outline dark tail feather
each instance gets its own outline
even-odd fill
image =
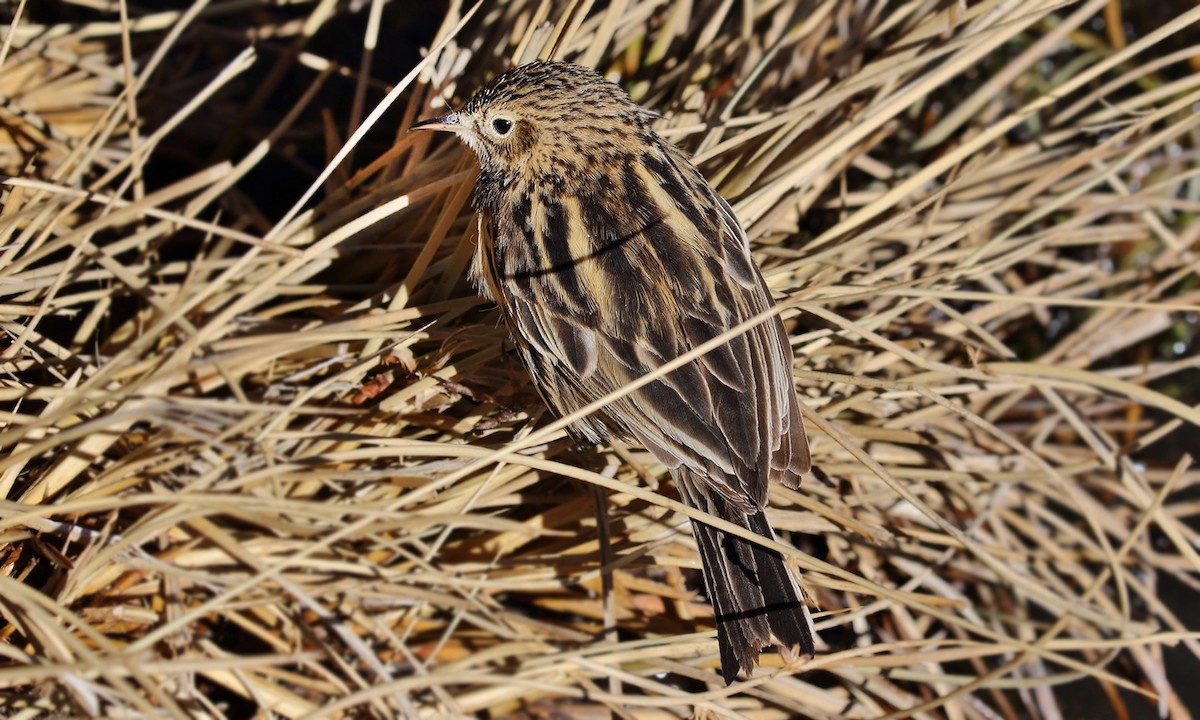
[[[727,534],[701,522],[693,521],[693,529],[703,564],[706,583],[715,614],[723,675],[727,684],[733,682],[739,670],[748,675],[757,661],[762,648],[774,645],[812,655],[815,651],[812,622],[797,585],[780,554],[733,535]],[[683,499],[692,506],[769,538],[775,537],[762,510],[749,515],[711,490],[701,478],[685,477],[681,474],[678,481]]]

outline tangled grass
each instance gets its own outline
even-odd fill
[[[439,27],[398,3],[200,1],[163,11],[69,0],[51,9],[21,0],[6,10],[0,54],[0,636],[0,707],[10,717],[567,717],[932,718],[1191,717],[1177,666],[1200,658],[1200,634],[1179,611],[1200,597],[1197,472],[1185,451],[1198,441],[1200,185],[1200,7],[1161,17],[1108,0],[784,1],[451,2]],[[516,63],[549,56],[590,64],[621,80],[639,102],[661,113],[661,133],[690,150],[742,219],[789,327],[818,470],[797,492],[774,487],[770,514],[813,599],[823,644],[816,658],[789,669],[769,653],[756,676],[725,688],[685,510],[649,455],[635,447],[576,448],[541,407],[490,308],[464,282],[476,235],[469,202],[475,161],[454,142],[402,130]],[[1077,688],[1098,705],[1080,715]]]

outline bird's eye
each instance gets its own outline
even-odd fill
[[[503,137],[509,134],[513,127],[513,122],[506,118],[497,118],[492,121],[492,127],[496,134]]]

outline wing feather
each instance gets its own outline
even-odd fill
[[[487,248],[501,281],[499,304],[520,332],[521,350],[549,405],[559,414],[569,414],[593,398],[610,393],[772,306],[769,290],[750,257],[748,242],[731,209],[675,148],[663,143],[659,153],[643,153],[642,161],[623,168],[624,186],[618,189],[604,183],[581,183],[612,195],[562,203],[534,196],[529,218],[510,218],[500,226],[532,228],[524,237],[505,239]],[[575,431],[593,442],[610,433],[638,439],[667,467],[685,467],[706,478],[727,500],[747,509],[762,508],[770,480],[795,485],[809,469],[808,449],[791,373],[792,352],[781,321],[775,317],[692,362],[614,401],[601,416],[587,419]],[[528,272],[528,257],[553,258],[553,266]],[[511,249],[524,240],[537,248],[518,256]],[[617,191],[637,200],[621,205]]]

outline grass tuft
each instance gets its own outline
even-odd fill
[[[15,715],[218,717],[587,717],[922,718],[1191,717],[1200,635],[1190,613],[1200,590],[1198,473],[1188,452],[1200,445],[1200,222],[1200,45],[1193,44],[1200,7],[1172,14],[1108,1],[658,3],[654,1],[450,4],[433,19],[396,3],[201,2],[149,13],[121,3],[19,1],[0,16],[0,466],[0,709]],[[773,487],[770,514],[818,609],[819,656],[789,669],[772,653],[754,677],[725,688],[685,509],[649,455],[636,447],[576,448],[544,410],[489,307],[465,282],[476,233],[470,202],[475,160],[454,141],[403,129],[466,98],[493,74],[538,56],[592,63],[661,115],[660,132],[693,153],[745,225],[790,332],[818,470],[796,491]]]

